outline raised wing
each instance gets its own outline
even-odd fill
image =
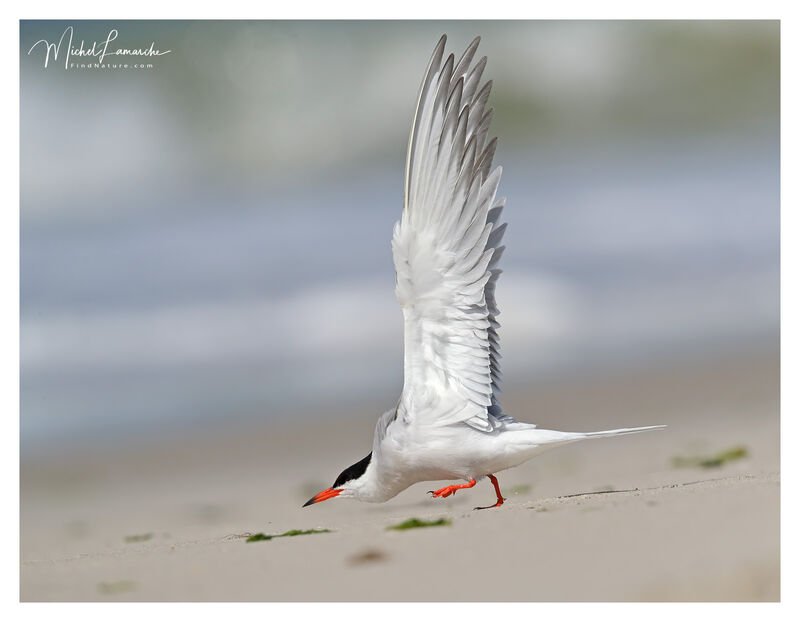
[[[394,231],[392,243],[396,277],[396,293],[405,318],[404,388],[398,409],[406,421],[440,426],[462,421],[481,429],[491,429],[502,411],[495,396],[500,378],[495,296],[495,285],[500,272],[496,267],[504,246],[499,246],[506,226],[497,224],[505,200],[494,201],[501,174],[500,166],[490,172],[497,139],[486,141],[492,110],[486,107],[492,81],[479,86],[487,57],[472,63],[480,38],[475,39],[456,63],[452,54],[442,63],[446,36],[441,38],[434,51],[421,86],[409,142],[403,214]]]

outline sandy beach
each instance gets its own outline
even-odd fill
[[[330,485],[339,471],[369,452],[376,413],[363,412],[278,427],[246,428],[160,439],[109,452],[99,448],[68,455],[23,459],[21,478],[21,601],[774,601],[780,599],[779,474],[779,360],[776,352],[761,352],[563,381],[504,394],[506,412],[540,427],[583,431],[665,423],[666,431],[579,443],[555,450],[498,476],[508,503],[498,510],[475,511],[471,508],[494,501],[488,481],[448,499],[432,499],[424,492],[438,485],[420,483],[380,506],[337,500],[301,509],[306,498]],[[327,529],[331,532],[247,543],[247,534],[280,534],[293,529]],[[450,525],[399,531],[386,528],[413,517],[425,520],[450,519]],[[714,466],[690,462],[742,447],[746,456]]]

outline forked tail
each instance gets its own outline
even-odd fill
[[[584,433],[580,436],[589,438],[596,437],[604,437],[620,435],[637,433],[650,430],[662,429],[666,427],[666,425],[655,425],[650,426],[631,428],[626,428],[593,432]]]
[[[515,433],[520,435],[519,437],[525,445],[531,445],[537,447],[541,450],[587,439],[609,437],[620,435],[631,434],[652,430],[664,429],[666,425],[654,425],[642,427],[616,429],[584,433],[580,432],[567,432],[541,429],[529,426]]]

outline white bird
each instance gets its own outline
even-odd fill
[[[537,429],[534,424],[522,423],[503,412],[497,396],[500,378],[496,286],[500,271],[497,267],[504,248],[500,243],[507,225],[498,223],[506,199],[495,200],[502,168],[491,169],[497,139],[486,140],[493,109],[486,107],[492,81],[479,86],[487,58],[472,63],[480,38],[475,39],[457,62],[451,53],[442,63],[446,39],[444,34],[435,48],[422,81],[411,130],[406,165],[404,206],[401,218],[394,228],[392,243],[397,295],[404,314],[404,385],[398,403],[378,419],[371,454],[344,470],[330,487],[311,498],[303,507],[336,497],[372,502],[385,502],[416,482],[447,479],[467,481],[429,492],[435,497],[448,497],[460,489],[473,487],[483,476],[491,479],[497,498],[494,508],[505,502],[494,473],[519,465],[547,449],[584,439],[619,435],[665,427],[655,426],[577,433]]]

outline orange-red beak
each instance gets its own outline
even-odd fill
[[[307,501],[303,506],[304,507],[323,501],[330,499],[339,495],[342,491],[342,489],[335,489],[329,488],[319,493]]]

